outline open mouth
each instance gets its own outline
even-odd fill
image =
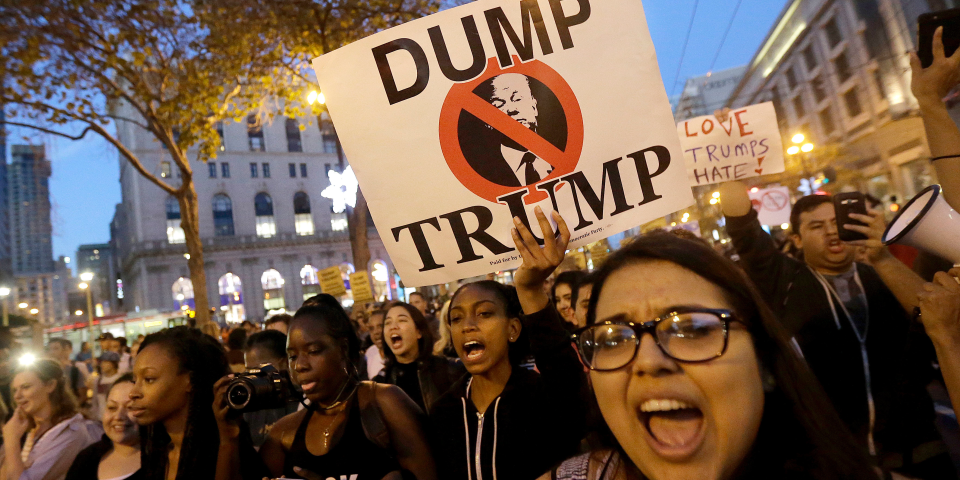
[[[396,350],[402,347],[403,341],[402,336],[398,334],[394,334],[390,336],[390,344],[393,350]]]
[[[463,345],[464,359],[465,361],[474,362],[481,358],[485,351],[485,346],[480,341],[472,340],[467,342]]]
[[[652,399],[641,403],[639,416],[656,445],[652,445],[663,454],[680,455],[684,456],[695,451],[703,437],[703,431],[704,417],[702,411],[694,405],[675,399]]]
[[[838,254],[843,252],[845,248],[845,244],[838,239],[831,239],[827,244],[827,248],[830,253]]]

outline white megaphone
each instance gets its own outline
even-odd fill
[[[944,199],[939,185],[931,185],[919,193],[904,206],[885,231],[882,240],[886,246],[894,243],[908,245],[946,259],[956,265],[960,265],[960,215]]]

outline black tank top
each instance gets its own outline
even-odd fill
[[[333,478],[337,480],[380,480],[390,472],[401,470],[400,465],[389,451],[373,443],[366,437],[361,420],[359,401],[355,400],[351,408],[344,433],[337,444],[324,455],[316,456],[308,451],[305,441],[306,431],[314,411],[310,408],[299,426],[290,450],[286,455],[284,465],[284,475],[291,478],[302,478],[293,470],[294,466],[316,473],[322,478]]]

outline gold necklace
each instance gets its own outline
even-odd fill
[[[345,405],[352,397],[356,392],[359,386],[358,382],[349,394],[343,400],[339,400],[330,406],[321,407],[324,411],[328,411],[341,405],[344,405],[343,409],[336,413],[336,414],[328,425],[324,429],[324,444],[323,448],[325,452],[329,453],[329,448],[330,438],[332,434],[331,429],[336,423],[342,413],[347,410],[348,406]]]

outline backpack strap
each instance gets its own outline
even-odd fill
[[[392,451],[392,447],[389,433],[384,420],[383,415],[376,397],[377,384],[372,382],[365,381],[360,384],[360,391],[367,398],[360,402],[360,416],[363,429],[366,436],[371,442],[384,449]]]

